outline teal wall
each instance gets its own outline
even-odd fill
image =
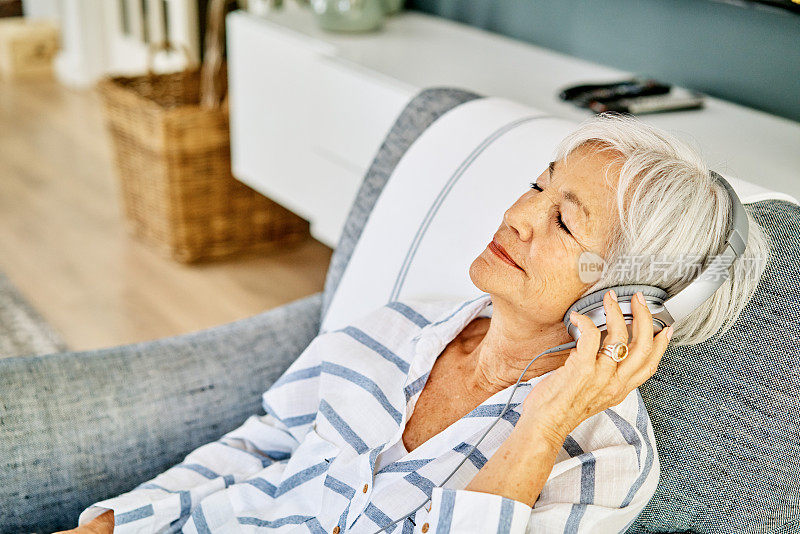
[[[745,6],[710,0],[407,0],[406,7],[459,21],[609,66],[659,79],[795,120],[800,122],[800,15],[772,8]]]

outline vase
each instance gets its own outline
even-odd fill
[[[325,30],[339,32],[364,32],[373,31],[381,28],[385,18],[383,0],[311,0],[311,7],[315,14],[319,26]]]

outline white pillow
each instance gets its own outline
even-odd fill
[[[551,161],[558,142],[577,127],[576,122],[547,116],[544,112],[501,98],[488,97],[470,101],[454,108],[437,119],[409,148],[399,162],[374,206],[322,323],[322,332],[342,327],[392,300],[416,299],[427,300],[441,299],[466,300],[482,293],[472,283],[468,274],[470,264],[488,244],[501,223],[504,212],[529,186]],[[725,175],[744,202],[773,198],[795,199]]]

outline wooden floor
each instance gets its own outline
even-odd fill
[[[0,82],[0,268],[75,351],[153,339],[189,332],[244,318],[321,290],[332,250],[312,239],[294,248],[266,255],[187,266],[165,259],[126,234],[121,216],[120,195],[112,163],[111,151],[97,95],[92,91],[70,90],[53,81]]]

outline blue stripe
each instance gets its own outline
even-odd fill
[[[324,461],[309,467],[298,472],[281,482],[275,493],[276,498],[301,485],[327,471],[328,467],[328,463]]]
[[[281,420],[286,426],[291,428],[294,427],[312,423],[315,419],[317,414],[315,413],[311,413],[303,415],[290,417]]]
[[[414,529],[415,525],[411,519],[412,518],[407,518],[403,523],[403,527],[402,534],[413,534]]]
[[[398,424],[402,422],[402,414],[396,409],[392,405],[378,385],[372,380],[364,375],[346,367],[330,362],[324,362],[322,365],[322,371],[328,374],[338,376],[347,380],[360,387],[372,395]]]
[[[207,523],[206,519],[202,510],[202,502],[192,513],[191,517],[198,532],[198,534],[211,534],[211,531]]]
[[[466,417],[491,417],[495,418],[500,415],[506,404],[491,404],[479,406],[465,416]],[[519,420],[520,414],[513,410],[521,403],[511,403],[507,412],[503,415],[503,419],[515,426]]]
[[[148,505],[126,512],[114,516],[115,525],[121,525],[152,516],[154,514],[154,510],[152,504],[148,504]]]
[[[406,375],[409,369],[409,364],[395,354],[385,346],[356,327],[348,326],[341,330],[354,339],[375,352],[396,366]]]
[[[299,426],[305,424],[310,424],[316,419],[316,413],[311,413],[298,416],[290,417],[284,419],[280,416],[278,414],[267,401],[265,396],[262,401],[262,406],[266,413],[270,415],[280,422],[288,428]],[[285,458],[287,458],[291,455],[286,454]]]
[[[276,486],[272,484],[261,478],[252,478],[241,482],[244,484],[248,484],[253,486],[269,496],[274,498],[277,490]]]
[[[575,457],[585,453],[584,451],[571,435],[568,435],[565,441],[563,446],[565,450],[571,457]]]
[[[328,534],[322,527],[318,520],[315,518],[313,518],[307,522],[306,525],[309,530],[312,534]]]
[[[563,446],[566,451],[571,457],[576,458],[581,462],[581,484],[580,503],[585,504],[593,504],[595,491],[595,469],[596,457],[590,452],[586,454],[580,446],[572,437],[568,435]]]
[[[345,509],[340,516],[339,520],[338,525],[340,528],[340,532],[344,531],[346,526],[346,520],[349,513],[349,509],[352,502],[352,500],[350,500],[347,505]]]
[[[595,457],[591,452],[582,454],[578,458],[582,463],[581,472],[581,487],[580,502],[583,504],[593,504],[595,492]]]
[[[392,519],[387,516],[384,512],[371,503],[369,503],[363,513],[381,528],[392,522]],[[393,532],[398,525],[394,524],[392,526],[387,528],[385,532]]]
[[[187,515],[175,520],[170,523],[170,528],[164,532],[171,533],[178,532],[182,532],[183,526],[187,523],[191,516],[187,514]]]
[[[266,451],[261,451],[275,461],[280,461],[285,460],[290,458],[291,452],[287,451],[269,450],[264,450]]]
[[[390,301],[386,306],[398,312],[415,324],[421,328],[423,328],[431,323],[427,319],[407,305],[398,301]]]
[[[238,517],[237,519],[240,524],[258,526],[258,527],[277,528],[289,524],[300,524],[313,519],[313,516],[290,515],[273,521],[264,520],[254,517]]]
[[[634,446],[637,456],[637,469],[641,469],[641,453],[642,443],[635,430],[628,421],[624,419],[612,409],[609,408],[604,411],[618,429],[627,443]]]
[[[497,534],[509,534],[513,517],[514,503],[511,499],[503,498],[501,506],[500,515],[498,523]]]
[[[180,518],[188,518],[191,511],[191,495],[190,491],[180,491],[180,501],[181,507]]]
[[[218,441],[218,443],[222,445],[250,456],[260,461],[262,467],[266,467],[274,462],[271,458],[263,456],[251,451],[245,450],[223,441]]]
[[[404,390],[405,392],[406,402],[418,392],[422,390],[430,373],[426,373],[422,376],[421,376],[406,386]]]
[[[318,365],[313,367],[298,370],[283,375],[271,386],[275,388],[288,383],[311,378],[318,377],[320,373],[320,368]]]
[[[480,299],[490,294],[484,293],[480,295],[459,305],[457,309],[453,311],[446,317],[431,324],[431,326],[437,326],[444,323],[448,321],[452,318],[459,312],[466,307]]]
[[[420,475],[416,472],[412,472],[404,476],[404,479],[415,486],[421,490],[429,497],[431,496],[433,488],[435,486],[433,482],[427,478]]]
[[[179,519],[172,522],[169,526],[177,528],[183,525],[191,512],[191,495],[190,491],[184,490],[170,490],[156,484],[150,482],[141,484],[135,488],[136,490],[141,489],[154,489],[163,491],[172,494],[179,494],[181,509]]]
[[[291,454],[284,451],[266,451],[262,454],[237,447],[234,445],[221,440],[217,442],[232,449],[248,455],[257,459],[261,462],[262,467],[266,467],[274,463],[274,462],[289,458]],[[242,438],[233,438],[237,440]]]
[[[428,459],[424,459],[401,461],[394,462],[383,467],[378,473],[391,472],[409,472],[414,471],[430,463],[434,459],[430,458]]]
[[[469,459],[474,466],[478,469],[480,469],[487,463],[487,458],[476,448],[470,455]],[[473,445],[463,442],[453,449],[453,450],[460,453],[465,455],[472,449]]]
[[[442,496],[442,503],[441,501],[439,520],[436,532],[438,534],[449,534],[452,521],[453,510],[455,502],[455,491],[448,489],[443,489]]]
[[[439,209],[450,191],[481,153],[487,149],[493,142],[509,131],[524,123],[541,118],[546,116],[532,116],[516,120],[499,128],[484,139],[467,157],[459,166],[443,187],[426,214],[416,233],[407,253],[391,293],[390,300],[396,300],[404,283],[414,257],[426,232]]]
[[[353,499],[355,492],[354,488],[343,482],[327,474],[324,485],[348,499]]]
[[[379,447],[375,448],[370,451],[369,459],[370,465],[370,470],[374,472],[377,457],[384,448],[385,444],[384,444]]]
[[[225,488],[226,488],[234,484],[235,482],[234,476],[231,474],[228,474],[224,475],[223,479],[225,483]]]
[[[639,431],[646,446],[645,463],[640,474],[632,485],[626,497],[620,507],[626,507],[631,503],[636,494],[643,484],[650,472],[654,461],[654,448],[647,434],[648,424],[648,415],[641,396],[637,390],[637,395],[639,403],[636,426]]]
[[[584,504],[576,504],[578,503],[572,505],[571,509],[564,528],[564,534],[576,534],[579,528],[580,522],[588,505]]]
[[[193,471],[201,475],[206,478],[211,479],[219,478],[220,477],[217,473],[206,467],[199,464],[189,464],[181,463],[176,465],[176,467],[188,469]]]
[[[343,419],[336,412],[325,399],[320,401],[319,410],[328,420],[337,432],[360,454],[363,454],[369,449],[361,439]]]

